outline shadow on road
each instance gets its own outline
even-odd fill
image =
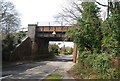
[[[56,66],[55,64],[60,65],[56,63],[65,62],[70,62],[71,61],[72,63],[73,58],[72,60],[72,55],[65,55],[63,56],[56,56],[53,58],[48,59],[44,59],[42,62],[42,60],[38,60],[37,62],[28,63],[20,65],[13,66],[7,67],[9,68],[4,68],[2,71],[2,77],[9,76],[11,75],[15,77],[15,76],[19,74],[21,75],[18,76],[24,76],[24,74],[21,74],[19,73],[24,73],[29,71],[30,72],[35,70],[37,72],[38,70],[38,72],[42,70],[43,73],[39,73],[40,75],[38,75],[37,77],[36,73],[35,76],[33,75],[32,75],[31,79],[32,79],[32,77],[36,78],[35,77],[37,78],[38,76],[40,77],[44,77],[41,75],[43,74],[43,75],[48,73],[45,73],[48,72],[49,74],[50,70],[49,72],[50,68],[51,70],[55,70],[53,69],[57,67]],[[15,79],[17,80],[13,80],[15,81],[19,81],[19,79]],[[37,80],[37,79],[35,80],[33,81],[38,81],[40,80]],[[28,80],[22,80],[25,81],[30,81]],[[1,80],[4,81],[6,80]],[[8,81],[7,79],[6,81]],[[43,67],[45,68],[42,68]],[[32,73],[33,74],[35,73]]]

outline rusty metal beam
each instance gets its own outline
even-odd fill
[[[73,56],[73,62],[76,63],[77,61],[77,45],[78,44],[74,43],[74,47]]]

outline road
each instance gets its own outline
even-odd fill
[[[46,61],[35,62],[21,65],[16,66],[7,68],[3,70],[2,75],[2,79],[42,79],[54,72],[54,71],[60,69],[58,70],[66,71],[70,69],[74,64],[72,61],[72,55],[66,55],[64,56],[57,56],[56,58]]]

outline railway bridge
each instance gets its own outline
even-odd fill
[[[32,43],[33,42],[32,46],[33,50],[32,48],[32,54],[38,55],[38,57],[41,56],[47,56],[49,53],[48,49],[49,41],[63,41],[64,37],[65,39],[65,34],[68,30],[69,29],[73,29],[76,27],[70,26],[39,26],[36,24],[28,24],[28,35],[31,39]],[[74,63],[76,61],[77,49],[75,42],[74,45],[74,50],[73,54],[75,55],[73,55]],[[71,40],[66,40],[69,41]]]

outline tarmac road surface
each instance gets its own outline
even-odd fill
[[[54,71],[59,69],[65,72],[66,71],[70,69],[74,64],[72,60],[72,57],[74,56],[70,55],[65,55],[63,56],[57,56],[56,58],[46,61],[36,62],[25,64],[12,67],[6,68],[2,71],[2,77],[0,79],[4,79],[2,80],[7,79],[43,79],[47,76],[54,72]]]

